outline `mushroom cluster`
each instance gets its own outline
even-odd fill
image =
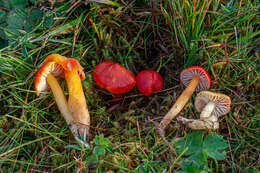
[[[75,138],[78,139],[86,140],[89,134],[90,118],[87,106],[85,97],[82,86],[81,81],[85,79],[85,75],[83,71],[83,68],[76,59],[67,58],[58,54],[50,54],[44,61],[45,63],[36,74],[35,82],[35,86],[36,94],[38,95],[43,92],[50,88],[54,96],[57,105],[61,113],[65,119]],[[69,95],[68,101],[66,98],[57,80],[57,79],[61,77],[65,78],[68,87]]]
[[[128,70],[124,67],[119,64],[113,62],[107,61],[106,61],[99,63],[94,69],[93,73],[93,77],[98,86],[107,90],[113,94],[121,94],[125,93],[129,91],[137,84],[137,87],[142,94],[147,95],[147,96],[159,91],[162,90],[163,86],[163,80],[160,74],[152,70],[144,70],[138,73],[136,77],[136,79],[132,72]]]
[[[85,78],[83,68],[76,59],[67,58],[58,54],[51,54],[44,59],[45,64],[37,71],[35,82],[35,89],[37,96],[50,88],[54,96],[55,101],[61,113],[76,139],[83,139],[85,142],[89,135],[90,117],[85,97],[81,83]],[[151,70],[146,70],[139,73],[137,77],[137,81],[133,73],[122,66],[116,63],[108,61],[103,61],[94,68],[93,77],[97,84],[102,88],[107,90],[113,94],[118,95],[130,91],[135,85],[137,83],[138,89],[145,95],[149,95],[162,89],[163,85],[162,77],[158,73]],[[67,100],[57,79],[65,78],[67,84],[69,96]]]
[[[192,66],[183,70],[180,75],[180,79],[182,83],[186,86],[186,88],[178,98],[177,100],[170,110],[164,117],[162,121],[160,123],[160,130],[163,131],[168,124],[169,124],[171,120],[175,118],[180,111],[181,111],[192,95],[195,90],[199,91],[206,90],[210,87],[211,83],[211,79],[209,75],[204,68],[203,68],[199,66]]]
[[[230,97],[224,94],[219,93],[215,93],[208,91],[204,91],[209,89],[211,85],[211,79],[209,75],[203,67],[197,66],[192,66],[183,70],[180,75],[180,79],[182,83],[187,87],[178,98],[175,103],[170,110],[164,117],[160,123],[159,128],[160,135],[164,137],[164,130],[171,120],[175,118],[180,111],[181,111],[192,95],[194,91],[200,92],[195,99],[195,107],[199,113],[200,112],[200,120],[188,119],[178,115],[177,120],[186,125],[190,128],[196,130],[214,130],[219,128],[218,118],[222,115],[226,114],[230,111],[230,107],[231,101]]]
[[[90,117],[87,106],[85,97],[81,83],[85,78],[83,68],[76,59],[67,58],[58,54],[50,54],[44,61],[45,63],[39,71],[37,72],[35,82],[35,88],[37,96],[49,88],[51,89],[58,107],[61,113],[65,119],[76,139],[82,138],[85,141],[89,134],[90,121]],[[188,119],[181,116],[177,117],[177,120],[192,129],[199,130],[215,130],[219,128],[218,118],[223,115],[228,113],[230,110],[231,101],[230,97],[224,94],[207,91],[211,85],[211,78],[205,69],[199,66],[192,66],[183,70],[180,75],[180,81],[187,87],[178,98],[173,106],[161,121],[159,126],[160,134],[164,137],[164,130],[167,126],[180,112],[191,97],[194,91],[200,92],[195,99],[195,107],[198,112],[200,112],[200,120]],[[147,96],[159,91],[163,88],[163,80],[160,74],[151,70],[144,70],[138,73],[136,79],[133,73],[124,67],[116,63],[108,61],[103,61],[94,68],[93,77],[98,86],[105,89],[113,94],[118,95],[125,93],[134,88],[135,84],[141,93]],[[69,96],[67,100],[57,80],[59,78],[65,78],[68,88]]]

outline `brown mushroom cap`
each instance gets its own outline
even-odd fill
[[[209,89],[211,84],[211,79],[208,73],[205,69],[200,66],[192,66],[182,70],[182,71],[180,75],[180,79],[183,84],[187,87],[191,81],[192,79],[195,75],[199,76],[200,79],[198,84],[196,88],[197,93],[198,92]]]
[[[230,110],[231,101],[230,97],[226,95],[221,93],[217,93],[209,91],[202,91],[196,96],[195,101],[195,107],[198,112],[201,112],[206,105],[210,102],[213,102],[215,105],[215,107],[213,111],[212,112],[215,116],[219,117],[222,115],[227,114]]]

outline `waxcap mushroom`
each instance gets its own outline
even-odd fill
[[[214,108],[211,113],[217,117],[219,117],[226,114],[230,111],[231,100],[229,96],[226,95],[221,93],[217,93],[209,91],[202,91],[196,96],[195,101],[195,107],[198,112],[202,112],[208,103],[214,103]]]
[[[190,83],[194,76],[197,75],[199,78],[199,83],[197,84],[196,91],[199,92],[203,90],[206,90],[210,88],[211,84],[211,79],[208,73],[205,69],[200,66],[192,66],[182,70],[182,71],[180,75],[180,79],[183,84],[187,87]]]
[[[105,89],[109,91],[114,94],[121,94],[129,91],[135,86],[136,82],[134,74],[130,71],[128,70],[124,67],[116,63],[109,61],[105,61],[100,63],[94,68],[93,75],[93,77],[95,81],[100,87]]]
[[[71,58],[67,58],[58,54],[50,54],[44,61],[46,64],[37,72],[35,82],[35,89],[37,93],[47,88],[47,83],[49,86],[53,94],[58,107],[66,121],[73,134],[76,139],[83,139],[85,142],[89,133],[90,121],[90,117],[87,106],[82,86],[81,81],[85,79],[85,75],[83,71],[83,68],[77,60]],[[55,76],[60,76],[65,77],[67,84],[69,92],[69,97],[67,101],[61,88]]]
[[[224,94],[211,92],[212,91],[202,91],[196,96],[195,101],[195,108],[199,111],[197,112],[201,112],[199,120],[189,119],[182,117],[181,116],[177,117],[177,120],[188,126],[190,128],[194,130],[215,130],[219,128],[219,124],[218,119],[221,115],[227,114],[230,110],[230,107],[231,101],[230,97]]]
[[[136,77],[136,81],[137,87],[141,93],[148,96],[149,95],[153,94],[155,92],[161,91],[163,87],[163,80],[160,74],[152,70],[144,70],[140,72],[139,72]]]

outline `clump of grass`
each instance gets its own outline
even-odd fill
[[[259,53],[257,49],[259,30],[257,21],[259,5],[255,2],[247,0],[243,1],[178,1],[152,2],[144,0],[136,2],[113,1],[121,5],[110,6],[105,3],[76,1],[51,3],[38,1],[32,4],[24,4],[26,9],[21,17],[21,25],[15,29],[5,28],[7,46],[0,51],[0,165],[2,172],[29,171],[80,171],[84,172],[96,170],[103,172],[107,171],[138,172],[160,172],[174,170],[180,170],[186,155],[175,151],[174,143],[184,136],[191,134],[189,130],[173,122],[168,129],[166,140],[161,140],[156,131],[156,125],[165,114],[181,92],[182,88],[179,84],[179,73],[185,66],[196,65],[200,64],[208,70],[212,76],[213,82],[212,89],[225,93],[232,98],[232,111],[226,116],[221,119],[221,128],[216,132],[228,142],[227,158],[218,162],[213,159],[209,159],[207,164],[208,170],[228,172],[253,172],[259,169],[258,147],[259,135],[259,120],[257,116],[259,112]],[[91,148],[76,142],[68,129],[55,104],[51,92],[43,97],[36,97],[33,86],[34,77],[43,59],[50,53],[58,53],[68,57],[77,58],[84,67],[88,78],[83,84],[91,115]],[[121,100],[113,101],[112,96],[96,86],[92,78],[92,71],[95,65],[104,60],[116,61],[135,73],[144,69],[150,69],[157,70],[164,77],[164,91],[149,97],[143,96],[135,89],[125,95]],[[23,27],[23,23],[34,14],[29,13],[33,9],[38,9],[43,16],[37,18],[35,25],[27,30]],[[199,115],[193,108],[191,101],[181,113],[185,116],[195,118]],[[0,15],[10,15],[5,9]],[[65,84],[61,83],[66,92]],[[6,8],[14,13],[13,9]]]

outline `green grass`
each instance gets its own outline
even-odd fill
[[[38,171],[69,172],[127,172],[174,172],[182,170],[182,164],[185,160],[185,150],[181,153],[176,152],[175,143],[192,131],[173,120],[166,130],[166,139],[162,139],[155,128],[183,90],[183,86],[179,83],[179,74],[183,68],[193,65],[201,65],[209,72],[212,78],[212,86],[210,90],[224,93],[230,96],[232,100],[232,108],[230,113],[220,119],[220,128],[216,133],[224,138],[228,145],[226,159],[219,161],[209,158],[207,162],[207,172],[258,172],[260,163],[259,159],[260,123],[259,114],[260,110],[259,83],[260,70],[259,55],[259,2],[250,0],[230,1],[213,0],[205,1],[200,0],[158,1],[151,2],[147,0],[133,2],[115,1],[109,6],[109,1],[83,3],[83,1],[58,2],[52,5],[47,1],[34,0],[23,4],[8,4],[9,1],[0,1],[0,6],[6,7],[0,10],[0,86],[0,172],[34,172]],[[60,113],[50,92],[41,97],[37,97],[34,91],[34,82],[35,74],[42,64],[45,57],[52,53],[58,53],[65,56],[78,59],[84,68],[87,77],[83,84],[91,116],[91,127],[90,148],[75,141],[63,118]],[[97,64],[106,60],[117,62],[130,70],[135,74],[144,69],[151,69],[157,71],[164,77],[164,90],[149,97],[141,95],[136,88],[124,95],[124,99],[114,102],[112,95],[98,87],[93,80],[92,71]],[[193,105],[194,97],[180,114],[188,118],[198,118],[199,114],[195,110]],[[65,82],[61,81],[62,88],[67,91]]]

